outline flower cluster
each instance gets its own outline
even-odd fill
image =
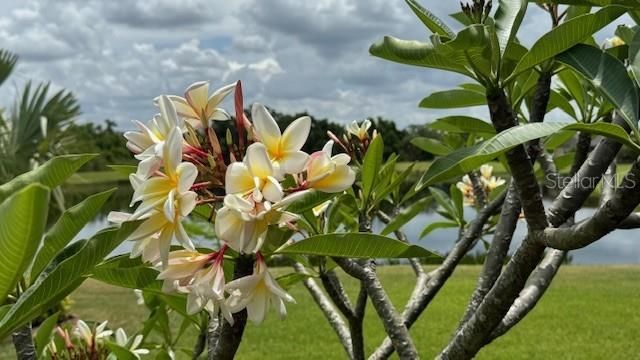
[[[141,225],[129,236],[134,242],[132,257],[140,256],[160,269],[165,291],[176,291],[188,294],[188,312],[194,313],[205,309],[215,314],[219,312],[231,323],[233,319],[232,314],[246,308],[250,319],[261,323],[271,303],[283,317],[286,313],[283,301],[294,301],[277,283],[269,273],[261,249],[267,240],[267,229],[274,225],[294,228],[297,216],[285,210],[291,203],[309,191],[341,192],[352,186],[356,175],[349,165],[351,158],[345,154],[332,155],[333,141],[329,141],[322,150],[309,154],[302,150],[312,126],[310,118],[305,116],[293,121],[283,132],[264,105],[253,104],[250,120],[244,113],[240,83],[225,86],[209,95],[208,82],[198,82],[188,87],[184,97],[160,96],[154,101],[160,112],[146,124],[136,122],[138,130],[125,133],[128,147],[139,161],[136,173],[129,176],[134,192],[131,205],[138,205],[133,213],[112,212],[108,218],[113,222],[141,220]],[[183,226],[183,220],[197,208],[209,213],[208,218],[215,223],[215,234],[223,245],[216,251],[197,250]],[[253,273],[226,283],[223,267],[227,249],[232,249],[235,253],[255,259]],[[229,114],[219,107],[224,98],[235,90],[235,123],[229,127],[223,142],[219,141],[215,121],[231,120]],[[177,243],[184,249],[171,251],[170,246]]]
[[[501,185],[505,184],[505,180],[499,177],[492,175],[493,171],[493,166],[485,164],[480,167],[480,175],[478,178],[482,186],[485,195],[489,195],[494,190]],[[473,206],[476,202],[473,183],[468,175],[465,175],[456,185],[458,189],[462,192],[465,204]]]
[[[109,360],[114,360],[118,358],[115,354],[110,352],[106,343],[110,343],[127,350],[130,354],[139,359],[141,355],[148,355],[150,350],[140,347],[143,340],[143,335],[139,334],[134,337],[130,338],[122,328],[118,328],[115,332],[107,328],[107,321],[97,324],[92,328],[84,320],[77,320],[74,326],[70,329],[66,327],[58,326],[55,329],[55,334],[46,347],[45,354],[52,359],[92,359],[105,358]]]

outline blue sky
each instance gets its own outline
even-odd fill
[[[468,80],[451,74],[385,62],[368,54],[368,45],[386,34],[409,39],[426,39],[428,33],[401,0],[324,0],[310,1],[288,0],[183,0],[87,1],[3,0],[0,8],[0,38],[4,39],[1,46],[19,54],[21,58],[17,73],[0,91],[2,106],[10,106],[13,94],[29,79],[38,81],[51,80],[54,86],[72,90],[79,99],[83,110],[82,121],[102,121],[107,118],[113,119],[123,128],[131,128],[130,119],[147,120],[156,112],[151,100],[159,94],[181,94],[188,85],[198,80],[209,80],[213,88],[242,79],[247,103],[258,101],[284,112],[308,111],[315,115],[346,123],[369,116],[382,116],[396,120],[400,126],[424,123],[448,113],[417,108],[418,102],[433,91],[448,89]],[[520,40],[528,46],[550,26],[546,15],[532,5],[520,32]],[[457,24],[446,16],[459,10],[459,2],[452,0],[423,0],[422,3],[455,28]],[[486,116],[484,108],[462,109],[467,115]],[[600,40],[612,35],[613,25],[599,35]]]

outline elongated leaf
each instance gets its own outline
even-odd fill
[[[614,104],[619,111],[622,117],[628,122],[632,129],[637,129],[638,115],[638,93],[633,81],[629,76],[624,65],[615,58],[599,49],[586,45],[580,44],[557,56],[557,60],[572,68],[586,79],[610,101]]]
[[[129,176],[131,174],[136,172],[137,168],[137,166],[133,165],[109,165],[107,166],[113,170],[113,171],[125,176]]]
[[[455,228],[459,226],[460,225],[455,222],[449,221],[440,221],[436,222],[433,222],[427,225],[422,231],[419,236],[420,240],[432,232],[437,229],[446,228]]]
[[[38,316],[46,309],[56,302],[59,301],[80,285],[84,279],[93,269],[95,265],[111,252],[138,227],[139,222],[124,223],[120,228],[110,228],[99,232],[89,240],[78,241],[65,248],[39,276],[31,286],[20,296],[16,302],[0,321],[0,338],[4,338],[18,327]]]
[[[10,181],[0,186],[0,202],[15,192],[28,185],[36,182],[48,187],[52,188],[60,185],[83,165],[97,155],[93,154],[85,154],[81,155],[66,155],[55,157],[34,170],[21,175]]]
[[[116,359],[123,360],[137,360],[140,358],[128,349],[113,342],[107,341],[105,343],[106,348],[114,355],[116,356]]]
[[[428,125],[429,129],[444,131],[452,133],[466,133],[495,134],[495,129],[490,123],[473,117],[465,116],[451,116],[438,119],[434,122]]]
[[[362,184],[363,198],[367,201],[375,185],[377,176],[379,176],[379,171],[382,165],[383,157],[384,144],[381,136],[377,136],[369,145],[363,160],[362,171]]]
[[[551,135],[545,140],[544,144],[544,148],[550,151],[553,151],[564,144],[568,141],[575,136],[575,132],[571,131],[560,131]]]
[[[551,90],[548,104],[547,108],[547,112],[548,112],[556,108],[560,109],[568,115],[575,119],[577,118],[575,111],[573,107],[569,101],[562,96],[555,90]]]
[[[434,199],[443,210],[447,214],[453,219],[458,219],[456,208],[448,194],[441,190],[436,187],[430,187],[429,190],[432,195]]]
[[[458,73],[469,76],[473,75],[464,65],[464,63],[457,63],[439,53],[432,44],[418,41],[404,40],[389,36],[385,37],[372,45],[369,50],[371,55],[395,62],[405,64],[449,71]]]
[[[283,289],[288,290],[294,285],[303,281],[312,276],[311,275],[303,273],[292,272],[287,274],[281,275],[276,278],[276,280]]]
[[[57,323],[59,316],[59,312],[57,312],[50,316],[43,321],[38,328],[34,341],[36,350],[37,357],[39,358],[42,356],[45,349],[47,345],[50,341],[53,335],[53,331]]]
[[[593,6],[602,7],[612,5],[616,5],[623,6],[631,8],[640,8],[640,4],[635,0],[529,0],[530,2],[541,3],[550,3],[571,5],[586,6]]]
[[[65,211],[58,220],[49,230],[44,238],[42,246],[38,252],[30,272],[31,277],[36,277],[54,257],[54,256],[72,240],[89,221],[93,220],[106,201],[116,189],[112,189],[107,191],[93,195],[76,205]]]
[[[505,53],[506,49],[513,43],[517,32],[524,17],[528,5],[527,0],[499,0],[498,8],[494,16],[496,32],[500,48],[501,55]]]
[[[288,254],[300,254],[341,257],[358,258],[408,258],[417,257],[417,258],[438,256],[434,253],[419,246],[410,245],[398,240],[379,235],[368,233],[334,233],[314,236],[310,237],[278,250],[277,253]]]
[[[326,201],[333,199],[337,194],[324,193],[319,191],[311,190],[302,196],[294,202],[287,206],[286,210],[293,213],[300,214],[310,210]]]
[[[640,151],[640,146],[634,143],[624,129],[617,125],[609,123],[600,122],[588,124],[580,123],[533,123],[521,125],[500,133],[488,140],[474,146],[458,150],[446,156],[436,159],[418,182],[417,190],[453,177],[457,177],[476,169],[481,165],[492,160],[501,154],[516,146],[538,138],[545,137],[564,130],[577,131],[583,131],[612,138],[628,146],[636,151]]]
[[[640,86],[640,31],[636,31],[629,44],[628,57],[629,65],[633,75],[635,82],[635,86]]]
[[[19,191],[0,204],[0,303],[4,303],[7,295],[13,290],[26,269],[31,262],[34,254],[38,247],[45,227],[48,212],[49,190],[44,186],[37,184],[32,184]]]
[[[423,99],[419,104],[420,107],[427,108],[443,109],[467,107],[473,106],[486,105],[487,102],[485,94],[470,90],[462,89],[455,89],[439,92],[435,92]]]
[[[437,140],[429,138],[423,137],[418,137],[411,139],[410,143],[417,147],[426,152],[434,155],[439,156],[445,155],[450,153],[454,150],[442,142]]]
[[[429,11],[422,6],[415,0],[404,0],[407,4],[415,14],[427,28],[436,34],[442,35],[450,38],[454,38],[455,34],[445,23]]]
[[[403,210],[390,221],[385,227],[380,234],[383,235],[387,235],[399,229],[414,218],[421,212],[425,210],[429,204],[433,201],[432,197],[428,196],[421,199],[413,204],[408,208]]]
[[[622,15],[626,12],[626,8],[618,6],[608,6],[595,13],[582,15],[572,19],[563,23],[544,35],[534,44],[530,50],[520,61],[507,81],[513,80],[516,75],[541,63],[561,53],[578,44]]]

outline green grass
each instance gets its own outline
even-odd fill
[[[637,335],[640,331],[640,313],[637,308],[640,297],[640,266],[564,266],[548,292],[534,311],[509,333],[479,353],[479,359],[598,359],[602,358],[619,359],[639,358]],[[324,359],[345,358],[334,334],[304,288],[299,284],[289,290],[298,303],[288,305],[289,317],[281,322],[272,311],[266,322],[259,326],[249,324],[237,358],[244,359],[268,358],[279,359]],[[447,342],[456,326],[475,284],[479,266],[461,266],[411,330],[415,343],[424,359],[432,358]],[[129,334],[136,330],[137,323],[146,316],[144,308],[136,305],[132,291],[108,286],[89,280],[71,297],[75,302],[72,311],[84,319],[95,320],[107,319],[113,327],[123,326]],[[381,279],[395,304],[400,308],[409,295],[413,285],[413,275],[406,266],[379,267]],[[384,335],[382,328],[371,307],[367,312],[366,325],[366,347],[368,354],[379,344]],[[0,358],[14,358],[10,346],[5,343],[0,349]],[[184,340],[184,346],[192,347],[193,332]],[[355,282],[350,281],[346,283],[352,295],[355,289]]]

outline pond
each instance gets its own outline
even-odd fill
[[[618,230],[609,234],[597,242],[583,249],[571,251],[571,264],[640,264],[640,230]],[[435,230],[422,240],[417,238],[427,224],[442,220],[441,216],[431,209],[426,212],[420,214],[402,228],[411,241],[419,245],[440,253],[447,253],[456,239],[458,230],[454,228]],[[130,195],[127,184],[122,184],[109,203],[105,205],[105,212],[88,224],[76,238],[85,238],[108,226],[106,215],[110,209],[122,209],[126,212]],[[520,220],[511,247],[511,252],[518,246],[527,230],[524,220]],[[576,217],[578,221],[593,215],[594,208],[584,208],[578,212]],[[125,242],[116,249],[115,253],[123,253],[129,250],[131,246],[131,242]],[[472,208],[465,208],[465,218],[472,219],[475,213]],[[81,200],[72,195],[67,203],[74,204]],[[483,252],[485,247],[479,242],[474,251]],[[383,224],[376,222],[374,226],[375,230],[383,229]],[[90,193],[101,191],[92,187]],[[84,188],[80,193],[87,193]],[[200,239],[204,243],[207,239]]]

